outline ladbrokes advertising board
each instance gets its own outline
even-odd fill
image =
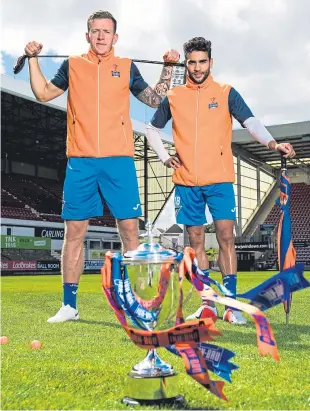
[[[17,261],[11,260],[4,260],[6,261],[1,261],[1,270],[4,271],[13,271],[17,272],[32,271],[37,271],[37,261],[31,261],[21,260]]]

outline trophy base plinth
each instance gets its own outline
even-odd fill
[[[168,404],[182,404],[184,401],[184,397],[178,394],[178,374],[170,375],[171,376],[145,377],[138,376],[131,373],[128,376],[128,386],[126,392],[127,395],[123,398],[122,402],[129,405],[138,405],[145,404],[143,405]]]
[[[129,397],[124,397],[122,401],[125,405],[139,406],[143,405],[148,406],[170,405],[178,406],[179,405],[183,405],[185,402],[185,398],[181,395],[177,395],[179,396],[174,397],[155,400],[149,400],[137,399]]]

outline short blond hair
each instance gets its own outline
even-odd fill
[[[113,15],[110,12],[102,10],[100,10],[95,12],[90,15],[87,21],[87,30],[89,33],[90,29],[90,22],[95,19],[111,19],[113,23],[114,27],[114,33],[116,33],[117,27],[117,22]]]

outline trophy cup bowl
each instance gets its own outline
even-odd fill
[[[178,263],[177,254],[173,251],[162,248],[159,244],[152,241],[151,226],[149,223],[148,230],[148,238],[149,242],[140,244],[137,250],[131,253],[129,257],[123,258],[121,264],[127,272],[130,288],[135,298],[143,308],[147,310],[149,318],[145,319],[136,317],[136,321],[131,321],[134,328],[139,328],[139,324],[143,330],[154,331],[164,330],[173,326],[179,301],[179,281],[176,269]],[[125,391],[127,395],[123,398],[123,402],[130,405],[172,403],[183,403],[184,399],[178,392],[178,376],[172,365],[165,362],[160,358],[156,349],[150,349],[143,360],[133,366],[129,373]]]

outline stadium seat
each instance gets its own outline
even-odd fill
[[[310,185],[303,183],[291,183],[291,208],[292,230],[292,235],[293,241],[299,241],[310,240]],[[296,252],[296,262],[306,261],[310,261],[310,247],[301,247],[295,246]],[[280,217],[280,208],[275,204],[265,220],[264,224],[278,224]],[[277,259],[275,256],[275,263]],[[271,263],[272,258],[270,260]]]
[[[62,199],[63,183],[58,181],[39,177],[17,174],[6,174],[2,173],[2,205],[1,209],[2,217],[7,218],[12,218],[30,220],[38,220],[52,222],[63,222],[60,215],[61,211]],[[106,205],[104,207],[104,216],[90,219],[90,225],[96,225],[110,227],[116,227],[115,219],[110,213]]]

